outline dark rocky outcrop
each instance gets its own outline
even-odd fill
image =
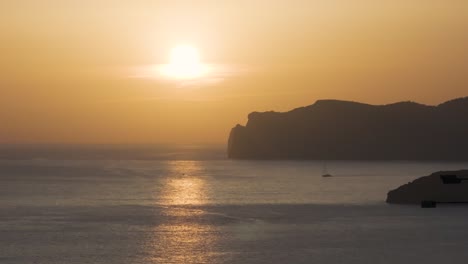
[[[458,183],[452,184],[444,184],[441,175],[451,175],[455,176],[459,179],[468,179],[468,170],[463,170],[461,171],[451,171],[437,172],[427,176],[419,178],[407,184],[401,186],[396,189],[389,192],[387,196],[387,203],[406,204],[418,204],[424,201],[433,201],[439,203],[468,202],[468,182],[464,180],[460,180]]]
[[[256,112],[250,114],[246,126],[238,125],[231,130],[228,145],[228,157],[235,159],[296,159],[385,160],[464,160],[468,159],[468,98],[461,98],[435,106],[424,105],[412,102],[403,102],[387,105],[372,105],[353,102],[333,100],[321,100],[310,106],[295,109],[287,113],[269,112],[260,113]]]

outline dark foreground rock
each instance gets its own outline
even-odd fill
[[[246,126],[238,125],[231,130],[228,145],[228,157],[235,159],[319,159],[354,160],[468,160],[468,98],[460,98],[435,106],[424,105],[412,102],[403,102],[387,105],[372,105],[353,102],[330,100],[321,100],[310,106],[295,109],[287,113],[267,112],[261,113],[255,112],[250,114]]]
[[[390,191],[387,195],[386,203],[407,204],[421,204],[423,201],[441,203],[449,203],[468,202],[468,175],[468,170],[461,170],[459,171],[443,171],[434,173],[428,176],[422,177],[415,180]]]

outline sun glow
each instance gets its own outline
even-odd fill
[[[174,47],[171,51],[169,64],[165,65],[162,70],[163,75],[171,78],[178,79],[191,79],[203,77],[208,71],[208,67],[201,62],[200,55],[198,51],[195,47],[187,45],[181,45]]]

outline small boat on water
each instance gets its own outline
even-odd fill
[[[333,175],[331,175],[328,171],[327,163],[325,161],[323,165],[323,170],[322,177],[333,177]]]

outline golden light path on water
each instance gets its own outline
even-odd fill
[[[148,263],[212,263],[212,257],[216,240],[216,230],[208,223],[203,223],[202,219],[206,213],[202,210],[190,206],[203,205],[208,197],[207,186],[202,174],[203,169],[197,161],[175,161],[170,163],[171,169],[171,173],[164,185],[161,193],[157,194],[164,203],[163,215],[171,220],[166,223],[155,227],[151,241],[151,246],[153,251]]]

